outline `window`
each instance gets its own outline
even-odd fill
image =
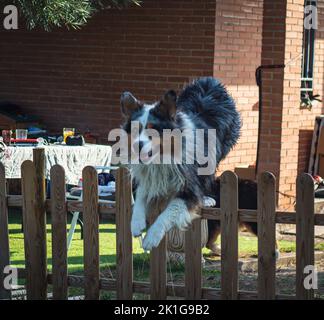
[[[301,84],[301,99],[307,98],[313,95],[313,74],[314,60],[315,38],[315,28],[304,28],[303,41],[302,67]],[[310,5],[317,7],[317,1],[312,0],[305,0],[305,7]]]

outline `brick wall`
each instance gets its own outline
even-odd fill
[[[105,142],[109,129],[120,125],[119,98],[122,90],[130,90],[141,99],[154,100],[160,97],[165,90],[170,88],[179,89],[192,78],[213,74],[213,62],[215,23],[215,0],[145,0],[142,7],[132,7],[123,11],[113,10],[99,14],[85,27],[79,31],[66,31],[62,29],[48,33],[41,31],[28,31],[21,29],[17,31],[0,31],[0,98],[15,102],[23,106],[26,112],[39,115],[50,130],[55,131],[65,126],[72,126],[82,131],[87,128],[99,134]]]
[[[280,164],[280,173],[279,190],[284,193],[289,195],[294,196],[296,191],[296,181],[298,158],[299,136],[300,125],[302,120],[302,112],[300,108],[301,64],[302,45],[303,33],[303,25],[304,9],[304,0],[287,0],[286,36],[285,57],[285,62],[286,66],[284,74],[284,87],[283,98],[282,121],[281,153]],[[280,194],[279,201],[281,207],[290,206],[294,199]]]
[[[287,65],[283,72],[269,72],[265,73],[266,81],[266,88],[264,96],[265,102],[265,110],[263,118],[264,127],[262,131],[262,155],[260,171],[267,170],[274,172],[277,178],[277,186],[280,193],[278,197],[280,207],[284,209],[292,209],[296,187],[295,183],[297,174],[306,170],[308,162],[315,117],[323,112],[321,104],[314,106],[311,111],[300,108],[301,61],[303,30],[304,0],[265,0],[264,15],[262,63],[283,63]],[[323,51],[322,32],[317,32],[314,75],[315,79],[314,93],[323,96],[323,62],[324,58]],[[324,0],[319,0],[319,24],[324,21],[323,10]]]
[[[179,89],[187,82],[196,77],[210,75],[218,77],[224,82],[235,99],[243,121],[242,136],[239,143],[221,165],[220,170],[232,169],[239,164],[251,164],[255,162],[258,124],[258,88],[255,82],[255,69],[261,64],[287,64],[286,70],[264,71],[263,109],[261,145],[260,171],[269,170],[277,176],[277,186],[280,191],[294,196],[296,173],[304,171],[307,166],[315,116],[323,112],[322,102],[310,110],[300,110],[300,82],[304,0],[164,0],[145,0],[142,7],[133,7],[122,11],[112,10],[97,15],[80,31],[55,30],[50,33],[39,31],[0,31],[0,99],[7,99],[22,105],[27,112],[39,115],[52,132],[66,126],[73,126],[83,131],[87,128],[100,135],[104,143],[109,129],[120,125],[119,94],[124,90],[130,90],[141,99],[156,100],[167,88]],[[316,37],[314,93],[324,96],[324,31],[318,31]],[[319,28],[324,30],[324,0],[319,0]],[[281,195],[278,203],[284,207],[291,207],[292,199]]]
[[[298,173],[305,171],[308,163],[315,116],[323,112],[322,104],[315,105],[311,111],[300,109],[300,87],[304,0],[288,0],[240,1],[232,0],[228,1],[218,0],[216,6],[215,62],[214,67],[214,74],[222,79],[226,84],[236,100],[243,119],[243,124],[242,136],[237,147],[230,154],[221,166],[221,170],[232,169],[238,164],[250,164],[254,162],[255,158],[258,122],[258,93],[254,78],[254,70],[261,64],[287,64],[285,70],[263,71],[263,109],[260,160],[259,171],[271,171],[277,176],[277,189],[286,195],[279,194],[278,203],[281,208],[291,209],[294,200],[291,196],[295,196],[295,181]],[[323,30],[317,32],[316,41],[314,76],[314,94],[324,95],[324,43],[324,0],[319,0],[319,28]]]
[[[279,167],[280,162],[281,142],[281,132],[283,89],[283,69],[264,69],[262,72],[263,88],[263,92],[262,96],[263,102],[262,123],[259,166],[259,172],[268,171],[272,171],[279,180],[280,176]],[[285,32],[285,28],[286,6],[285,1],[279,0],[269,1],[271,0],[264,0],[262,43],[262,65],[280,65],[284,64]]]
[[[313,132],[315,117],[323,112],[322,104],[317,104],[310,110],[300,108],[300,90],[301,58],[296,60],[294,59],[302,54],[303,27],[304,5],[304,0],[287,0],[286,36],[285,57],[285,61],[286,67],[284,77],[284,83],[282,121],[281,153],[280,162],[280,177],[279,190],[284,193],[290,195],[295,195],[296,189],[295,181],[298,174],[307,170],[310,148]],[[323,96],[324,57],[323,48],[323,31],[317,31],[314,71],[314,94],[319,94]],[[281,195],[279,197],[279,203],[282,208],[291,208],[294,199]],[[318,1],[319,11],[319,27],[324,26],[324,0]]]
[[[216,0],[216,21],[214,75],[219,78],[224,82],[236,101],[243,121],[242,135],[237,146],[235,148],[220,166],[220,171],[227,170],[232,170],[239,164],[254,164],[256,157],[256,149],[258,125],[258,88],[255,81],[255,70],[261,63],[262,20],[263,1],[257,0],[249,0],[245,1],[235,0]]]

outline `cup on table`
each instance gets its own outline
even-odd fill
[[[26,129],[16,129],[16,139],[22,140],[26,140],[27,138],[28,130]]]
[[[72,136],[74,136],[75,132],[75,128],[64,128],[63,131],[63,140],[65,144],[66,142],[67,137]]]

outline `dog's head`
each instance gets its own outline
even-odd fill
[[[121,96],[121,111],[124,118],[123,128],[128,134],[129,148],[132,155],[140,155],[140,162],[152,162],[156,155],[162,153],[162,145],[161,141],[164,128],[172,130],[176,127],[176,113],[177,109],[176,104],[177,96],[174,90],[168,90],[161,99],[161,100],[152,104],[147,104],[142,102],[137,99],[129,92],[124,92]]]

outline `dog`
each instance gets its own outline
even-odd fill
[[[257,209],[257,183],[254,181],[243,179],[238,179],[238,206],[240,209],[255,210]],[[213,254],[219,255],[220,251],[216,243],[221,231],[221,226],[220,221],[216,220],[208,220],[208,240],[206,246]],[[239,226],[240,230],[245,229],[252,234],[256,236],[258,231],[256,222],[239,222]],[[220,181],[218,178],[216,181],[216,187],[214,196],[216,201],[216,207],[220,207],[221,198],[220,195]]]
[[[223,160],[238,141],[241,129],[241,118],[233,99],[224,86],[219,80],[211,77],[205,77],[193,81],[180,92],[179,97],[174,90],[167,91],[160,101],[150,104],[139,101],[129,92],[124,92],[121,96],[121,110],[124,120],[122,127],[133,140],[129,146],[132,151],[136,150],[145,155],[137,164],[130,164],[131,175],[137,186],[131,224],[131,231],[134,237],[140,237],[147,226],[147,217],[153,205],[160,204],[164,208],[156,220],[148,229],[145,237],[142,242],[143,249],[148,250],[157,247],[167,232],[174,227],[185,230],[189,227],[193,219],[198,217],[199,208],[204,205],[214,206],[216,202],[213,198],[217,184],[215,176],[215,171],[219,163]],[[160,134],[167,130],[194,131],[203,130],[202,142],[196,137],[185,151],[192,151],[203,145],[203,154],[215,154],[215,170],[209,174],[198,174],[198,170],[204,168],[205,164],[200,164],[193,151],[191,155],[194,159],[190,164],[184,163],[155,164],[154,161],[146,162],[153,154],[152,150],[155,148],[152,137],[148,136],[146,129],[153,129]],[[206,132],[210,129],[215,130],[217,134],[213,145],[206,146],[208,137]],[[138,129],[136,133],[132,132],[132,123],[138,123]],[[162,155],[166,153],[163,146]]]
[[[243,179],[238,179],[238,205],[239,209],[253,210],[257,210],[258,205],[257,194],[258,187],[256,182],[251,180]],[[221,230],[221,224],[219,220],[208,220],[208,240],[206,246],[215,255],[220,255],[220,248],[215,244],[220,234]],[[239,229],[248,231],[250,233],[255,236],[258,236],[258,226],[257,222],[245,222],[239,221]],[[214,194],[214,198],[216,203],[215,207],[220,207],[221,200],[220,193],[220,180],[216,178],[216,189]],[[276,260],[278,260],[280,256],[280,250],[278,241],[276,239],[276,248],[275,250]]]

